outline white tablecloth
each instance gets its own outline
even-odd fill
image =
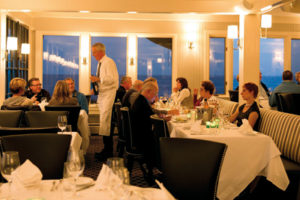
[[[152,199],[161,200],[170,200],[170,199],[163,190],[154,188],[144,188],[127,185],[121,187],[117,187],[112,190],[105,189],[99,190],[95,185],[88,188],[78,191],[76,198],[78,200],[95,200],[99,199],[103,200],[122,199],[132,199],[141,200],[143,199],[148,200]],[[17,188],[12,184],[11,190],[13,199],[24,200],[29,200],[33,199],[38,200],[75,200],[72,192],[72,188],[69,187],[70,183],[66,183],[64,179],[55,189],[56,190],[52,190],[53,186],[53,180],[43,180],[40,184],[34,187],[28,188]],[[0,189],[0,199],[7,197],[8,193],[8,184],[4,184]],[[56,180],[56,184],[58,184],[60,180]]]
[[[82,141],[82,137],[80,136],[78,132],[58,132],[58,134],[67,134],[72,136],[71,142],[70,145],[70,150],[79,151],[81,146]]]
[[[184,123],[177,123],[169,122],[169,126],[171,137],[190,138],[214,141],[224,143],[228,145],[227,151],[223,163],[220,175],[217,196],[221,200],[233,199],[241,193],[254,178],[259,175],[264,176],[276,186],[284,191],[290,183],[281,160],[280,155],[281,154],[271,137],[262,134],[258,134],[254,136],[240,134],[238,131],[227,131],[223,130],[213,134],[201,135],[191,131],[189,128],[192,124]]]

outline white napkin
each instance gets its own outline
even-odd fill
[[[164,185],[157,180],[155,180],[155,181],[160,188],[163,192],[165,195],[167,200],[175,200],[175,199],[171,193],[164,187]]]
[[[46,99],[42,101],[41,102],[39,105],[39,106],[41,110],[41,111],[45,111],[45,106],[49,104],[50,103],[46,102]]]
[[[15,183],[26,187],[33,186],[39,184],[42,179],[42,174],[39,168],[33,164],[30,160],[27,159],[25,162],[14,171],[12,173],[12,178],[14,185]]]
[[[78,132],[58,132],[58,134],[67,134],[72,136],[70,144],[70,149],[72,149],[77,152],[80,150],[81,145],[82,141],[82,137],[80,136]]]
[[[256,135],[256,133],[254,132],[252,127],[249,123],[247,119],[242,119],[242,124],[238,129],[239,132],[243,134],[250,135]]]
[[[101,189],[109,188],[113,186],[120,185],[122,185],[123,184],[121,179],[114,173],[113,172],[111,168],[110,168],[105,164],[103,164],[102,168],[97,178],[96,183],[96,188]]]

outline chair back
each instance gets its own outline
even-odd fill
[[[280,111],[293,114],[300,114],[300,105],[296,102],[300,102],[300,94],[292,93],[277,93],[278,98],[279,102],[281,108]]]
[[[230,98],[231,101],[238,102],[239,100],[239,91],[237,90],[229,90],[229,94]]]
[[[150,117],[153,129],[154,145],[155,162],[155,166],[160,170],[161,170],[161,163],[160,146],[160,138],[162,137],[169,138],[170,136],[168,129],[166,120],[157,116],[158,115],[151,115]]]
[[[25,114],[25,119],[27,127],[57,127],[58,120],[58,116],[61,115],[68,115],[69,112],[67,111],[26,111]]]
[[[2,151],[19,151],[20,161],[22,163],[28,159],[40,169],[43,175],[43,179],[61,179],[63,176],[64,162],[66,161],[70,144],[71,139],[71,135],[49,134],[28,134],[24,135],[19,135],[5,136],[1,137],[1,147]]]
[[[128,107],[123,107],[119,110],[121,110],[122,117],[123,121],[122,119],[123,124],[122,124],[126,142],[126,151],[133,151],[135,150],[133,138],[132,125],[131,121],[130,114]]]
[[[41,111],[40,107],[37,105],[27,106],[23,106],[7,105],[2,105],[1,108],[1,110],[21,110],[25,112],[26,111],[31,111],[29,110],[37,111]]]
[[[57,134],[57,133],[59,130],[60,129],[56,126],[52,126],[54,127],[41,127],[37,128],[27,127],[19,127],[15,128],[5,127],[0,127],[0,137],[3,136],[12,135],[29,134],[33,134],[40,133],[38,134],[45,133],[52,133]]]
[[[23,112],[22,110],[0,110],[0,126],[5,127],[18,127],[20,126],[20,122]]]
[[[221,168],[227,145],[220,143],[210,141],[194,139],[172,138],[160,138],[161,157],[162,167],[162,171],[166,180],[165,179],[165,184],[168,190],[174,195],[176,199],[216,199],[216,194],[218,185],[218,181]]]
[[[68,124],[72,125],[72,129],[73,131],[77,131],[77,124],[80,111],[81,107],[82,106],[74,105],[57,105],[53,106],[51,105],[47,105],[49,106],[45,106],[45,110],[48,111],[67,111],[69,112],[68,119]]]
[[[116,102],[114,105],[115,111],[115,115],[117,123],[118,133],[120,139],[125,139],[125,136],[123,130],[122,118],[121,107],[122,107],[121,102]]]

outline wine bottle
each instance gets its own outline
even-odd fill
[[[94,94],[94,95],[98,95],[99,94],[99,90],[98,83],[96,82],[92,82],[92,86]]]

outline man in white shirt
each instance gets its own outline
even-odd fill
[[[96,158],[102,161],[106,160],[108,157],[112,157],[113,149],[111,142],[110,143],[113,132],[111,129],[111,121],[112,109],[116,94],[116,90],[118,89],[119,83],[119,77],[116,65],[112,59],[105,55],[105,46],[101,43],[95,43],[92,47],[92,54],[98,62],[97,71],[96,76],[90,76],[91,82],[98,84],[99,91],[97,103],[98,103],[100,115],[100,120],[99,135],[103,136],[104,149],[99,153],[95,153]]]

